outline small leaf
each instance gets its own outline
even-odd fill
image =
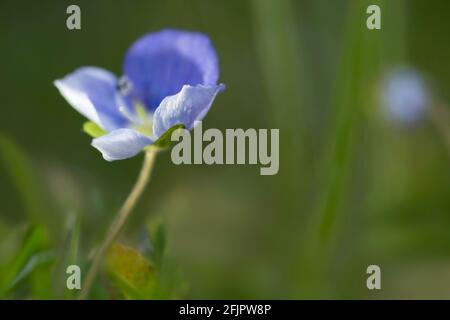
[[[153,146],[155,146],[159,148],[166,148],[170,145],[172,141],[171,140],[172,133],[178,129],[183,129],[186,127],[182,124],[179,124],[175,125],[170,128],[153,143]]]
[[[154,268],[147,259],[146,259],[136,250],[134,248],[115,243],[110,248],[107,255],[107,268],[113,279],[121,290],[124,295],[130,298],[140,299],[146,297],[148,298],[152,288],[155,284],[155,272]],[[137,296],[136,293],[140,293]]]
[[[99,137],[106,134],[107,132],[100,127],[100,126],[95,123],[91,121],[87,121],[89,122],[85,122],[83,126],[83,131],[92,137],[95,138]]]

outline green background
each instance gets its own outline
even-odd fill
[[[445,0],[344,1],[339,0],[97,1],[3,1],[0,5],[0,84],[0,286],[7,288],[41,246],[52,257],[35,267],[10,289],[1,291],[2,298],[66,298],[64,262],[57,263],[68,251],[64,244],[72,218],[82,223],[76,239],[75,263],[85,265],[90,253],[100,241],[135,180],[143,157],[109,163],[90,145],[90,138],[80,130],[85,119],[68,105],[51,83],[80,66],[95,65],[121,75],[123,55],[132,42],[145,33],[171,27],[204,32],[210,36],[218,52],[221,70],[220,80],[228,89],[217,98],[203,124],[203,128],[280,128],[280,172],[274,176],[260,176],[258,165],[173,165],[168,151],[158,157],[151,182],[121,236],[121,242],[139,250],[143,226],[161,220],[166,233],[166,256],[178,269],[173,286],[182,293],[166,297],[215,298],[450,298],[450,197],[449,144],[428,117],[412,129],[390,123],[380,111],[377,101],[379,79],[387,69],[406,64],[422,71],[429,81],[437,101],[448,107],[450,83],[449,2]],[[382,269],[382,290],[369,291],[366,287],[366,268],[373,263]],[[82,30],[69,31],[66,27],[66,9],[69,4],[80,5]],[[382,30],[366,29],[367,5],[379,4],[382,12]],[[44,240],[27,254],[24,240],[35,226]],[[93,298],[116,298],[103,289],[110,281],[102,275]],[[441,122],[448,127],[448,117]]]

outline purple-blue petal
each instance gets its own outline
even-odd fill
[[[158,32],[147,34],[136,41],[127,52],[124,63],[124,73],[131,83],[133,95],[145,105],[150,111],[154,111],[165,97],[177,94],[182,89],[183,85],[216,85],[219,74],[218,60],[216,52],[207,36],[201,33],[167,29]]]
[[[199,86],[193,86],[185,85],[179,93],[175,95],[167,97],[162,101],[159,107],[155,111],[153,119],[153,132],[156,137],[159,137],[172,127],[179,124],[183,124],[188,131],[193,128],[195,121],[200,121],[206,116],[217,94],[226,87],[222,84],[218,85],[210,86],[197,85]]]
[[[128,121],[119,111],[119,105],[126,103],[120,96],[117,90],[117,79],[113,74],[106,70],[95,67],[82,67],[67,75],[61,79],[55,80],[54,84],[69,104],[90,120],[94,122],[107,131],[110,131],[125,126]]]
[[[123,128],[122,129],[118,129],[100,137],[92,140],[92,146],[99,150],[102,154],[104,159],[108,161],[120,160],[130,158],[136,155],[146,146],[152,143],[152,139],[133,129]]]

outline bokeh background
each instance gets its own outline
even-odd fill
[[[380,80],[389,69],[406,64],[420,71],[428,81],[433,97],[445,111],[450,100],[450,19],[450,2],[445,0],[353,0],[268,0],[92,1],[3,1],[0,5],[0,65],[0,298],[74,298],[77,294],[65,288],[67,264],[78,264],[85,270],[95,249],[136,179],[143,157],[111,163],[104,161],[81,129],[84,120],[59,94],[51,82],[83,65],[97,65],[120,75],[125,51],[140,35],[168,27],[200,31],[210,35],[219,55],[222,81],[228,89],[218,97],[203,124],[204,128],[280,128],[280,172],[274,176],[259,176],[259,165],[172,165],[169,151],[159,155],[151,183],[119,239],[132,253],[127,263],[141,257],[153,267],[149,277],[160,284],[144,298],[357,298],[450,298],[450,188],[448,118],[425,115],[413,126],[391,121],[379,105]],[[104,299],[130,297],[103,269],[90,298]],[[382,290],[369,291],[366,287],[366,267],[374,263],[382,267]],[[74,32],[66,29],[66,7],[71,4],[80,5],[82,29]],[[366,7],[378,3],[382,13],[382,30],[366,29]]]

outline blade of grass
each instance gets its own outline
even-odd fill
[[[29,263],[33,256],[39,252],[45,252],[47,249],[47,232],[43,226],[38,225],[29,229],[29,230],[24,238],[22,247],[11,262],[7,268],[0,284],[0,297],[5,296],[18,282],[14,280],[21,277],[18,275],[28,273],[23,270],[27,268],[27,263]]]
[[[65,235],[64,245],[60,247],[60,258],[58,262],[56,270],[59,271],[58,277],[61,281],[58,281],[58,286],[55,290],[59,296],[63,296],[67,299],[73,299],[78,292],[75,290],[66,290],[66,285],[67,275],[65,271],[69,265],[77,265],[81,267],[78,259],[78,255],[80,242],[80,217],[78,213],[73,213],[68,215],[68,220]]]
[[[337,219],[347,176],[349,171],[353,153],[355,149],[354,139],[362,121],[363,109],[370,98],[370,91],[376,79],[376,70],[378,70],[380,53],[379,46],[379,33],[367,29],[365,23],[366,18],[365,9],[369,4],[376,4],[380,5],[383,1],[361,1],[353,0],[351,2],[349,18],[350,22],[348,27],[346,43],[342,57],[341,69],[337,79],[335,106],[335,123],[329,139],[330,143],[329,148],[325,153],[324,168],[323,172],[326,172],[322,197],[319,203],[319,229],[320,239],[326,241],[330,239]]]
[[[311,286],[317,294],[323,295],[329,293],[329,286],[328,269],[333,250],[337,243],[340,223],[349,209],[344,200],[351,190],[348,183],[352,173],[352,168],[358,148],[358,135],[362,133],[364,108],[370,100],[372,87],[376,79],[380,61],[380,47],[379,43],[380,31],[368,30],[366,26],[366,8],[372,4],[376,4],[383,8],[383,1],[353,0],[349,2],[347,24],[340,64],[336,80],[335,95],[332,119],[334,119],[330,132],[329,143],[324,152],[321,166],[323,175],[321,191],[317,200],[317,207],[309,241],[307,241],[306,258],[309,269],[306,273]]]
[[[42,215],[47,213],[48,211],[43,201],[43,196],[40,191],[41,189],[39,185],[35,169],[26,154],[19,146],[6,136],[0,133],[0,160],[10,177],[11,181],[14,185],[16,190],[20,197],[25,210],[32,221],[37,223]]]
[[[313,147],[316,142],[313,137],[311,109],[314,105],[311,101],[311,93],[314,86],[308,77],[311,71],[309,67],[311,65],[307,59],[300,32],[299,17],[295,1],[290,0],[264,1],[252,0],[251,6],[256,48],[263,79],[263,86],[268,103],[266,109],[268,127],[280,129],[279,153],[280,163],[280,170],[277,175],[272,177],[271,193],[274,197],[274,205],[277,212],[270,224],[274,237],[268,240],[267,246],[274,247],[268,250],[279,252],[279,260],[272,262],[282,267],[286,273],[297,272],[292,267],[292,257],[298,253],[298,244],[301,236],[302,220],[307,212],[306,208],[309,203],[310,182],[313,178]]]

